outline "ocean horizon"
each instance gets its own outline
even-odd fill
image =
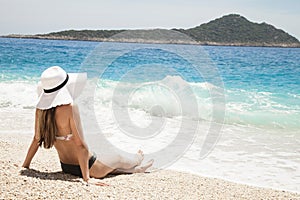
[[[156,158],[155,167],[174,169],[212,177],[216,177],[247,184],[299,192],[300,188],[300,153],[299,149],[300,139],[300,48],[241,47],[162,44],[116,43],[78,41],[0,38],[0,75],[1,97],[0,101],[1,115],[0,133],[5,134],[14,133],[33,134],[35,103],[37,99],[36,87],[42,72],[50,66],[60,66],[70,73],[85,72],[89,75],[85,91],[75,102],[79,104],[86,136],[89,146],[100,155],[108,145],[125,153],[133,153],[138,148],[144,149],[147,158]]]

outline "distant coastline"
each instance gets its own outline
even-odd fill
[[[59,36],[49,36],[27,35],[8,35],[6,36],[0,36],[0,37],[5,38],[11,38],[30,39],[34,39],[55,40],[63,40],[84,41],[105,42],[136,43],[141,43],[162,44],[191,44],[195,45],[212,46],[236,46],[257,47],[272,47],[293,48],[300,48],[300,44],[291,44],[281,43],[283,44],[276,43],[272,44],[266,43],[232,43],[210,42],[179,42],[173,41],[175,42],[163,41],[143,40],[143,41],[139,39],[131,39],[129,40],[125,39],[121,40],[117,39],[101,38],[90,38],[80,39],[75,37]]]
[[[299,40],[284,31],[266,23],[260,23],[260,24],[248,21],[245,17],[235,14],[230,14],[193,28],[187,29],[173,29],[169,30],[165,29],[139,30],[69,30],[45,34],[27,35],[12,34],[0,37],[11,38],[41,39],[62,40],[77,40],[86,41],[109,42],[152,43],[175,44],[193,44],[200,45],[223,46],[242,46],[265,47],[277,47],[300,48],[300,44]],[[169,32],[185,35],[191,39],[183,39],[180,37],[174,35],[169,37]]]

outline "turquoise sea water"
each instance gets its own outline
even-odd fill
[[[229,123],[272,128],[300,129],[300,48],[274,48],[252,47],[226,47],[204,46],[203,50],[216,68],[224,85],[226,102],[226,113],[225,122]],[[16,39],[10,39],[0,38],[0,82],[21,81],[37,81],[43,70],[50,66],[57,65],[63,67],[67,72],[87,71],[90,78],[99,77],[98,65],[83,66],[89,56],[94,49],[99,48],[99,43],[93,42]],[[100,77],[105,80],[118,81],[130,70],[135,69],[136,65],[142,65],[144,71],[138,70],[138,74],[134,74],[134,78],[127,77],[126,82],[145,82],[161,80],[168,76],[179,76],[188,83],[194,83],[193,88],[197,98],[207,98],[207,93],[197,84],[206,83],[214,83],[200,76],[195,71],[187,60],[173,53],[168,52],[161,49],[162,45],[153,45],[152,49],[141,46],[136,50],[115,58]],[[1,105],[13,105],[6,102],[1,102]],[[198,56],[195,52],[192,56]],[[179,47],[175,45],[175,49]]]
[[[89,127],[97,124],[106,140],[125,151],[135,152],[137,148],[143,148],[146,156],[155,157],[155,167],[169,166],[176,169],[204,175],[223,178],[244,183],[296,191],[300,192],[300,150],[300,48],[290,48],[236,47],[180,45],[121,43],[106,43],[75,41],[19,39],[0,38],[0,133],[32,133],[36,98],[36,86],[41,73],[50,66],[59,65],[68,72],[88,72],[87,91],[78,102],[83,106],[81,110],[83,123],[87,136],[94,131]],[[104,139],[98,135],[96,139],[87,137],[93,150],[101,154],[99,138]],[[167,145],[174,143],[175,149]],[[90,87],[96,82],[96,88]],[[178,148],[181,152],[176,152]]]

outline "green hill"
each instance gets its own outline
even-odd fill
[[[187,29],[177,29],[167,30],[163,29],[141,30],[129,30],[131,31],[123,30],[70,30],[45,34],[29,35],[10,35],[4,37],[28,38],[51,39],[74,40],[106,41],[128,42],[151,43],[186,43],[184,42],[192,44],[213,45],[245,46],[265,46],[288,47],[300,47],[300,42],[294,37],[284,31],[266,23],[257,23],[251,22],[244,17],[236,14],[230,14],[193,28]],[[189,36],[190,40],[185,40],[182,33],[187,37]]]
[[[197,41],[203,44],[213,44],[236,45],[259,46],[300,46],[300,42],[294,37],[283,31],[284,30],[277,29],[273,26],[265,23],[255,23],[248,21],[245,17],[235,14],[230,14],[201,25],[194,28],[186,29],[175,29],[188,35]]]

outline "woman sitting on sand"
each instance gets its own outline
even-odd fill
[[[79,95],[82,90],[86,80],[86,74],[79,74],[71,73],[67,74],[62,68],[55,66],[47,69],[42,73],[39,85],[40,91],[39,99],[36,107],[35,122],[35,134],[22,167],[29,168],[32,159],[41,145],[48,149],[54,146],[58,154],[63,172],[82,177],[85,182],[89,183],[90,177],[97,178],[102,178],[109,174],[122,173],[143,173],[148,167],[152,166],[153,160],[149,161],[145,166],[140,166],[144,157],[143,152],[139,150],[136,155],[131,158],[119,155],[114,155],[104,162],[105,164],[89,151],[83,137],[83,132],[78,108],[72,104],[74,99]],[[98,185],[106,185],[102,183],[94,183]]]

